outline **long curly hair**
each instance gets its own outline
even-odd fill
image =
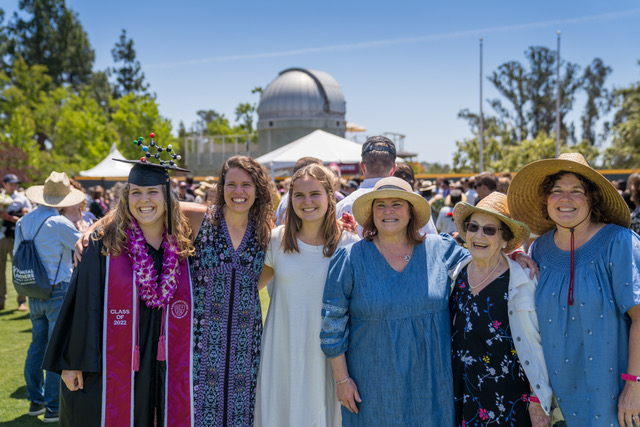
[[[341,235],[341,229],[336,219],[336,206],[335,191],[337,180],[333,172],[323,166],[315,164],[310,164],[297,171],[292,178],[290,191],[288,193],[288,204],[285,217],[284,232],[282,247],[284,252],[299,252],[297,241],[297,236],[302,227],[302,221],[295,213],[293,206],[293,190],[296,180],[306,176],[310,176],[319,182],[323,187],[328,198],[328,207],[324,217],[322,228],[322,234],[324,242],[323,249],[323,255],[326,257],[331,257],[337,248]]]
[[[111,210],[105,215],[103,225],[96,233],[96,238],[101,239],[104,247],[102,254],[106,255],[110,254],[116,257],[120,255],[128,240],[126,230],[130,223],[133,217],[131,213],[128,200],[130,188],[130,184],[128,183],[122,186],[118,195],[118,203],[115,209]],[[174,191],[170,191],[171,203],[172,234],[178,247],[178,253],[181,260],[182,260],[194,254],[195,250],[191,242],[191,227],[189,222],[185,215],[180,211],[178,198]],[[167,216],[163,215],[165,229],[167,226]],[[162,193],[164,198],[166,193],[163,186]]]
[[[222,215],[222,209],[226,203],[224,197],[224,191],[226,175],[230,169],[235,168],[242,169],[250,176],[255,187],[255,199],[254,203],[251,207],[249,213],[253,221],[260,248],[266,251],[270,238],[271,229],[275,226],[275,216],[272,205],[272,197],[269,188],[269,177],[266,169],[250,157],[237,155],[230,158],[223,164],[218,177],[218,183],[216,190],[215,204],[220,215]],[[219,215],[211,215],[212,221],[216,224],[219,220]]]

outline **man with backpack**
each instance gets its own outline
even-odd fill
[[[14,248],[14,236],[16,223],[18,219],[32,210],[32,206],[28,199],[17,191],[20,184],[19,178],[14,174],[7,174],[2,181],[2,191],[4,195],[9,197],[10,204],[0,211],[1,226],[0,231],[0,310],[5,310],[6,288],[6,265],[7,257],[12,255]],[[17,297],[18,311],[27,311],[26,296],[22,295],[19,292]]]
[[[68,288],[73,268],[72,256],[73,246],[81,235],[72,222],[58,212],[58,208],[77,205],[84,200],[84,193],[72,187],[65,173],[52,172],[43,185],[29,187],[25,193],[31,202],[38,204],[37,208],[20,219],[16,224],[14,254],[14,265],[23,266],[32,262],[34,257],[40,261],[44,267],[48,280],[47,284],[37,283],[42,287],[51,286],[51,293],[48,299],[29,296],[30,317],[32,324],[32,341],[28,350],[24,372],[27,389],[27,399],[31,402],[28,415],[35,416],[45,413],[44,422],[58,422],[60,376],[50,372],[46,372],[46,380],[41,366],[47,345]],[[37,254],[31,251],[30,260],[26,262],[25,249],[28,241],[33,241]]]

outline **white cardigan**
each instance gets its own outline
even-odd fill
[[[542,348],[537,316],[535,309],[535,292],[537,285],[537,278],[529,279],[529,269],[523,269],[517,262],[513,261],[503,254],[508,261],[510,270],[508,294],[508,305],[510,327],[517,354],[534,393],[538,398],[542,407],[547,415],[550,413],[551,402],[553,393],[551,387]],[[471,262],[472,257],[467,257],[450,272],[452,292],[455,285],[455,279],[465,266]]]

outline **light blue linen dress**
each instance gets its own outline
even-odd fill
[[[323,300],[321,341],[322,349],[329,359],[345,353],[349,374],[357,386],[363,403],[358,404],[359,414],[353,414],[342,407],[343,426],[454,426],[449,310],[448,301],[450,282],[448,271],[469,254],[449,237],[427,234],[425,242],[415,246],[411,258],[402,273],[393,270],[371,241],[363,240],[337,250],[332,259],[325,287]]]
[[[608,224],[584,245],[575,251],[574,296],[574,305],[568,305],[568,296],[570,272],[570,252],[558,249],[553,240],[554,230],[546,233],[536,240],[532,248],[532,258],[539,264],[540,276],[536,293],[536,303],[543,349],[552,387],[568,426],[618,426],[617,409],[618,397],[624,386],[621,374],[627,371],[630,318],[625,314],[628,309],[640,303],[640,238],[633,232],[617,225]]]

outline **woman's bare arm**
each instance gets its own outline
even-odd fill
[[[357,386],[353,380],[349,377],[345,354],[344,353],[334,358],[330,359],[334,376],[337,386],[337,397],[340,403],[353,413],[358,413],[358,409],[356,403],[361,403],[362,401],[358,392]]]
[[[264,264],[262,272],[259,278],[258,285],[258,290],[261,290],[268,285],[268,283],[272,280],[274,276],[274,272],[273,268],[270,267]]]
[[[185,215],[190,223],[192,230],[192,242],[195,241],[203,221],[207,209],[206,205],[190,202],[180,202],[179,204],[181,212]]]

